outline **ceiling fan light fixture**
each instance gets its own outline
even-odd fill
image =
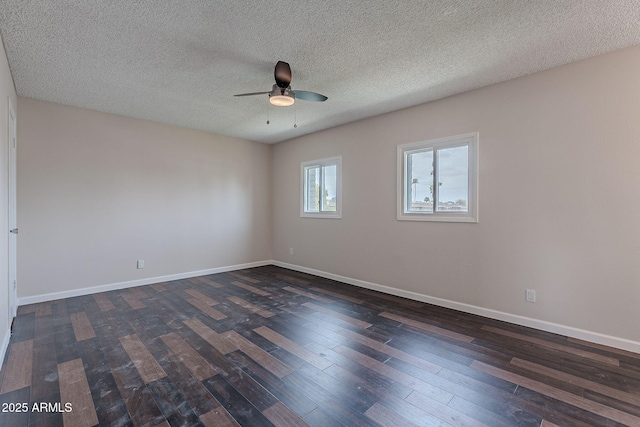
[[[277,106],[284,107],[293,105],[295,101],[295,99],[292,95],[286,94],[279,94],[275,95],[270,95],[269,97],[269,101],[272,105]]]

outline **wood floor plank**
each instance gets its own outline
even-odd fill
[[[412,392],[405,400],[424,411],[431,414],[454,427],[465,427],[469,426],[484,427],[490,427],[485,424],[477,420],[475,420],[445,405],[427,397],[418,392]]]
[[[311,311],[303,312],[297,309],[293,310],[290,308],[284,307],[280,307],[280,310],[289,314],[292,319],[294,318],[299,319],[299,322],[304,325],[305,328],[325,335],[330,338],[332,335],[326,332],[336,332],[345,328],[344,322],[338,321],[330,322],[331,319],[327,316],[317,312],[313,313]]]
[[[230,275],[240,279],[246,281],[250,283],[256,284],[261,282],[261,281],[250,277],[244,274],[243,274],[236,272],[229,272]]]
[[[49,316],[52,314],[51,307],[51,302],[43,302],[45,303],[36,304],[36,309],[35,314],[36,312],[36,318],[45,316]]]
[[[346,301],[352,302],[356,304],[362,304],[365,302],[362,299],[345,295],[339,292],[336,292],[328,290],[323,288],[317,287],[311,287],[310,289],[314,291],[326,294],[340,299]]]
[[[360,343],[390,356],[411,364],[427,372],[430,372],[436,375],[443,367],[405,352],[396,348],[372,339],[347,329],[343,329],[337,332],[352,341]]]
[[[227,316],[223,313],[213,308],[209,305],[199,299],[195,298],[187,298],[185,301],[197,308],[204,313],[210,317],[216,320],[221,320],[226,318]]]
[[[190,346],[181,338],[176,333],[171,333],[160,337],[167,345],[171,350],[174,355],[178,357],[197,379],[201,381],[205,379],[218,374],[217,370],[195,350]]]
[[[242,397],[242,400],[248,403],[259,411],[262,411],[278,402],[278,399],[250,375],[247,375],[240,366],[234,365],[232,357],[226,357],[215,360],[216,365],[222,373],[222,375],[217,376],[206,379],[202,384],[220,383],[219,378],[224,379],[224,383],[230,387]],[[224,406],[224,398],[214,394],[214,395]],[[226,405],[225,408],[229,409]]]
[[[183,426],[193,426],[199,424],[198,417],[173,382],[169,376],[148,384],[148,387],[158,408],[159,408],[165,418],[166,422],[170,425]]]
[[[165,372],[136,334],[118,338],[120,342],[136,368],[144,382],[148,384],[166,376]]]
[[[529,378],[503,370],[481,362],[476,361],[472,363],[472,367],[479,370],[530,389],[542,394],[580,408],[586,411],[595,413],[620,423],[632,426],[640,425],[640,417],[628,414],[621,411],[567,392]]]
[[[451,424],[445,422],[431,414],[421,409],[410,403],[405,399],[401,399],[392,395],[386,395],[380,399],[377,403],[401,415],[408,420],[419,425],[451,427]],[[513,427],[513,425],[506,426],[502,426],[499,424],[492,424],[492,427]]]
[[[33,340],[27,340],[13,343],[10,348],[6,365],[3,370],[4,372],[2,383],[2,387],[0,390],[0,394],[23,388],[31,385],[32,373],[33,349]]]
[[[352,324],[360,328],[365,329],[373,326],[372,324],[350,316],[348,316],[337,311],[309,302],[302,304],[302,305],[312,309],[319,312],[324,313],[336,318]]]
[[[291,276],[293,275],[285,274],[276,274],[275,276],[278,278],[283,280],[289,283],[292,283],[298,285],[308,285],[310,282],[307,280],[296,277]]]
[[[31,399],[42,401],[43,398],[59,393],[59,389],[57,365],[57,361],[55,349],[55,345],[52,341],[41,345],[35,345],[33,351],[31,390]],[[8,371],[8,368],[3,370]]]
[[[145,292],[146,287],[144,286],[136,286],[138,287],[134,287],[128,288],[128,292],[136,298],[140,300],[146,299],[150,296]]]
[[[192,296],[208,305],[213,306],[218,304],[218,301],[208,296],[197,290],[193,289],[185,289],[184,292],[187,293]]]
[[[229,354],[227,358],[233,361],[234,365],[241,367],[248,374],[280,401],[297,413],[303,416],[316,409],[318,405],[303,393],[300,390],[289,388],[284,381],[285,377],[279,378],[242,352],[236,351]]]
[[[229,283],[240,288],[247,290],[260,296],[269,296],[270,294],[269,292],[262,290],[250,285],[237,281],[233,281]]]
[[[442,328],[422,322],[388,312],[384,312],[379,314],[379,316],[391,319],[404,324],[436,334],[445,336],[464,342],[470,343],[475,338],[446,329]]]
[[[279,402],[261,412],[273,423],[274,426],[279,427],[311,427],[307,422],[281,402]]]
[[[104,352],[95,345],[97,340],[85,341],[78,344],[79,356],[83,363],[87,367],[84,371],[94,403],[96,415],[99,421],[100,425],[107,425],[111,426],[131,424],[131,419],[124,401],[119,391],[112,373],[103,367],[108,366]]]
[[[359,289],[358,293],[372,297],[378,300],[385,300],[395,305],[399,303],[399,300],[401,300],[402,305],[407,307],[420,308],[425,306],[425,303],[418,301],[398,297],[390,294],[382,293],[377,291],[366,289]]]
[[[94,338],[96,337],[95,333],[87,316],[86,312],[78,312],[74,313],[71,313],[70,316],[75,336],[77,341],[82,341],[88,339]]]
[[[332,350],[368,368],[415,390],[419,391],[430,398],[435,400],[441,403],[446,404],[453,398],[453,394],[413,377],[385,364],[345,346],[341,345]]]
[[[134,426],[152,426],[161,425],[165,420],[156,403],[150,391],[144,383],[137,384],[130,372],[123,368],[119,367],[112,370],[113,377],[124,400],[128,411],[133,422]],[[139,382],[143,380],[138,377]]]
[[[519,399],[523,407],[528,407],[530,412],[541,418],[536,421],[536,425],[542,424],[544,418],[556,424],[563,425],[568,425],[572,427],[585,427],[622,425],[605,417],[601,414],[591,412],[538,392],[523,386],[519,386],[513,396]]]
[[[159,425],[166,420],[157,406],[151,393],[125,349],[120,342],[119,337],[135,333],[132,327],[115,311],[96,313],[90,311],[89,316],[93,318],[95,330],[105,354],[105,358],[119,392],[123,399],[134,426],[152,426]],[[104,322],[99,322],[94,319],[98,316],[104,318]]]
[[[364,413],[365,415],[373,421],[382,426],[387,427],[419,427],[418,425],[408,420],[401,415],[378,403],[376,403]]]
[[[326,353],[326,357],[333,361],[333,365],[323,371],[325,373],[344,384],[344,388],[349,387],[356,390],[364,395],[364,399],[371,399],[371,403],[378,401],[387,396],[394,396],[400,399],[406,398],[413,390],[381,374],[336,353],[330,351]]]
[[[328,303],[333,303],[334,301],[328,298],[323,297],[294,287],[288,286],[283,288],[283,290],[310,298],[321,302]]]
[[[590,352],[553,342],[536,338],[494,327],[484,325],[481,330],[487,331],[506,336],[511,338],[533,343],[537,345],[550,348],[574,355],[608,364],[614,366],[619,366],[619,360],[613,357],[605,356],[596,353]]]
[[[340,427],[349,426],[349,423],[345,423],[338,421],[335,412],[330,409],[326,409],[322,407],[318,407],[308,414],[305,415],[304,418],[308,423],[314,426],[323,427]]]
[[[240,425],[256,427],[272,427],[272,423],[265,417],[259,409],[246,399],[243,395],[221,376],[215,376],[204,381],[203,383],[211,393],[229,412]]]
[[[518,358],[513,358],[511,362],[512,365],[521,367],[533,372],[564,381],[578,386],[619,400],[637,406],[640,410],[640,395],[633,394],[585,379],[579,377],[575,375],[569,374],[528,361]]]
[[[640,354],[625,350],[600,344],[590,342],[570,337],[568,337],[567,342],[573,343],[589,347],[607,352],[612,353],[631,358],[636,359],[640,359]]]
[[[263,326],[255,329],[254,331],[275,344],[289,352],[299,357],[317,368],[321,370],[333,365],[330,361],[311,351],[291,340],[281,335],[267,327]]]
[[[98,293],[92,295],[99,307],[101,311],[106,311],[113,310],[116,308],[115,307],[107,295],[103,293]]]
[[[23,305],[18,307],[17,312],[18,317],[19,315],[31,313],[35,313],[37,309],[37,304],[29,304],[27,305]]]
[[[200,282],[201,283],[211,286],[218,289],[220,288],[224,288],[224,285],[213,280],[207,277],[201,277],[193,278],[190,280],[195,280]]]
[[[152,284],[150,285],[152,289],[153,289],[157,292],[166,292],[169,285],[169,283],[165,282],[162,283],[158,283]]]
[[[13,342],[17,342],[27,340],[32,340],[34,337],[34,330],[36,318],[36,310],[35,308],[26,313],[18,314],[13,323],[13,327],[12,331],[11,338]]]
[[[226,298],[232,302],[246,309],[263,317],[267,318],[271,317],[275,315],[275,313],[261,308],[238,297],[234,296],[230,296]]]
[[[227,354],[238,349],[234,343],[226,339],[221,335],[209,328],[197,319],[189,319],[184,321],[185,326],[186,325],[221,353],[223,354]]]
[[[136,309],[145,308],[146,306],[138,297],[137,295],[127,291],[120,293],[120,295],[131,308],[135,310]]]
[[[371,427],[371,421],[363,415],[369,405],[364,402],[358,401],[353,393],[342,388],[340,382],[326,375],[321,371],[309,365],[305,365],[304,367],[283,379],[286,385],[297,389],[309,398],[318,403],[318,409],[321,409],[324,414],[337,421],[344,426],[354,426]]]
[[[52,314],[45,315],[39,316],[36,312],[36,316],[34,326],[34,347],[55,343],[55,333],[52,318]],[[50,308],[47,312],[51,313]],[[55,354],[55,349],[53,351]]]
[[[94,404],[85,372],[83,363],[81,359],[74,359],[58,365],[58,371],[60,387],[61,402],[72,404],[72,410],[63,413],[64,427],[86,427],[98,425],[98,420]]]
[[[222,334],[223,338],[230,343],[237,349],[241,351],[251,358],[264,368],[276,376],[280,379],[293,372],[293,369],[288,366],[250,341],[234,331],[230,331]]]
[[[328,391],[341,405],[346,407],[351,411],[362,414],[373,404],[377,401],[380,394],[385,392],[379,388],[370,386],[366,389],[358,388],[358,382],[353,381],[354,377],[348,374],[344,376],[340,375],[349,372],[340,366],[336,367],[335,363],[340,363],[347,359],[338,357],[332,357],[332,351],[327,351],[327,357],[332,359],[334,364],[322,371],[312,366],[308,365],[297,367],[296,371],[293,375],[299,374],[303,376],[312,383]]]
[[[240,425],[233,417],[228,411],[221,406],[220,407],[205,414],[200,416],[200,420],[204,425],[206,427],[240,427]]]
[[[195,377],[192,371],[188,368],[183,356],[173,353],[168,347],[162,339],[156,338],[162,335],[163,331],[159,327],[145,328],[145,322],[139,322],[136,326],[136,331],[147,347],[158,361],[171,380],[172,385],[164,388],[170,392],[182,395],[184,402],[181,403],[189,406],[195,415],[200,417],[209,412],[221,409],[221,403],[215,399],[202,383],[202,382]],[[205,353],[201,356],[208,362],[216,363]],[[190,343],[185,344],[193,347]],[[183,331],[179,330],[176,334]]]
[[[520,418],[520,414],[516,414],[510,413],[506,402],[502,402],[502,408],[497,408],[498,401],[494,399],[494,403],[484,403],[472,402],[461,397],[455,396],[447,406],[460,412],[465,414],[473,419],[493,427],[512,427],[521,422],[516,417]],[[484,397],[485,402],[492,402],[489,396]],[[530,422],[528,424],[536,427],[540,424]],[[593,427],[591,426],[580,426],[576,425],[570,427]],[[511,416],[515,420],[509,420],[506,416]]]

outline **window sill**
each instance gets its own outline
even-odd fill
[[[414,221],[437,222],[456,222],[473,223],[477,223],[478,221],[477,217],[472,216],[468,214],[457,215],[443,214],[407,214],[403,213],[397,215],[397,220],[402,221]]]
[[[340,219],[342,218],[341,213],[329,213],[325,212],[321,213],[308,213],[302,212],[299,217],[306,218],[315,218],[336,219]]]

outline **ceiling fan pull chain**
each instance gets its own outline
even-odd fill
[[[267,115],[267,119],[266,124],[268,125],[270,124],[269,115],[269,108],[267,104],[266,109]]]
[[[297,107],[294,103],[294,126],[292,127],[297,128]]]

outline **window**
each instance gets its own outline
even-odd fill
[[[306,162],[302,163],[301,168],[302,181],[301,212],[301,217],[337,218],[341,218],[341,157],[330,158]]]
[[[398,174],[398,220],[469,222],[477,222],[477,185],[478,133],[472,133],[421,142],[399,145],[397,150]]]

